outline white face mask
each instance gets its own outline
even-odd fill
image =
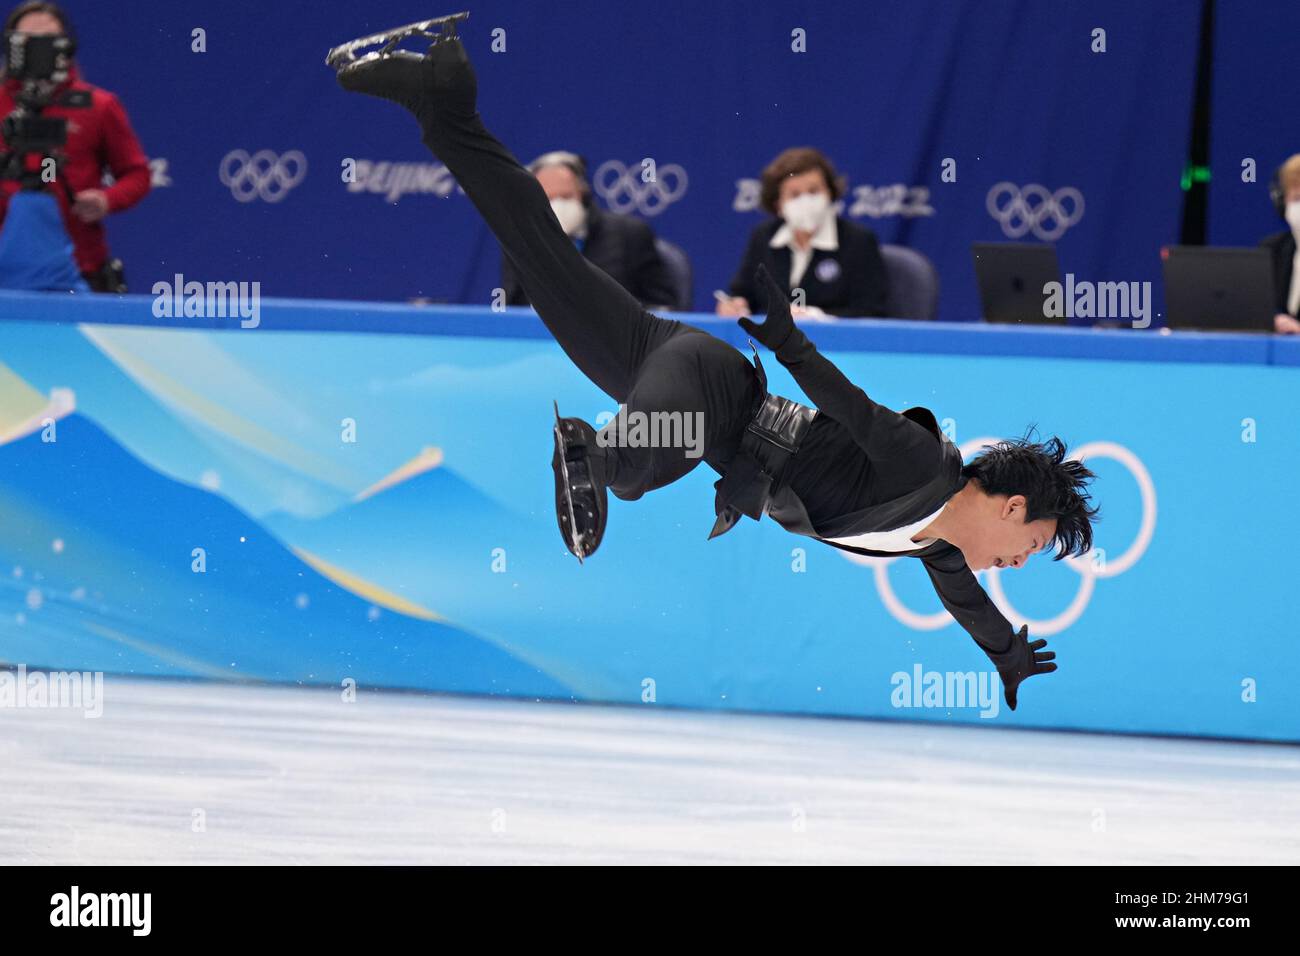
[[[550,205],[566,235],[572,237],[581,231],[586,222],[587,212],[583,203],[576,199],[568,198],[552,199]]]
[[[1286,204],[1285,211],[1285,217],[1286,221],[1294,233],[1300,234],[1300,201],[1291,201]]]
[[[813,233],[823,224],[830,209],[829,196],[825,193],[805,193],[783,203],[781,213],[783,219],[793,230]]]

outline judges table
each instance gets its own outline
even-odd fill
[[[0,293],[0,659],[9,665],[118,674],[394,688],[627,704],[1300,741],[1300,665],[1292,587],[1300,511],[1291,502],[1300,466],[1300,342],[1275,336],[874,321],[807,324],[820,348],[875,400],[897,409],[924,404],[968,457],[998,437],[1059,435],[1099,475],[1093,489],[1102,511],[1092,555],[979,574],[986,590],[1012,622],[1049,641],[1061,670],[1026,682],[1012,714],[988,659],[942,608],[917,560],[859,558],[750,520],[711,542],[714,473],[703,464],[684,480],[631,503],[613,500],[605,543],[583,567],[564,550],[553,513],[551,407],[603,424],[617,406],[577,372],[531,311],[250,298],[216,318],[214,302],[169,295],[106,297]],[[682,317],[748,351],[744,333],[729,319]],[[764,356],[772,391],[808,401],[774,357]]]

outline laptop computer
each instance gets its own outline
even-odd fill
[[[1166,325],[1173,328],[1232,331],[1272,332],[1275,307],[1271,259],[1267,249],[1194,246],[1174,246],[1161,249],[1167,313]]]
[[[977,243],[971,244],[984,321],[994,323],[1063,325],[1066,321],[1064,317],[1049,317],[1044,314],[1046,295],[1043,290],[1048,282],[1062,282],[1055,246],[1051,244],[1021,243]]]

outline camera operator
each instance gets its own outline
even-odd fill
[[[48,199],[33,201],[33,195],[55,196],[65,235],[59,236],[64,248],[70,238],[75,266],[71,279],[50,280],[49,260],[18,271],[27,287],[87,287],[96,291],[126,291],[120,261],[110,259],[103,221],[107,214],[134,206],[150,189],[150,173],[147,159],[116,96],[81,80],[75,61],[76,37],[70,20],[56,3],[32,0],[13,9],[4,26],[6,64],[0,89],[0,117],[5,117],[0,148],[0,251],[11,258],[25,237],[29,248],[38,238],[52,238],[55,215],[45,215]],[[103,186],[105,171],[112,174],[113,185]],[[6,277],[12,287],[14,269],[5,268]],[[3,233],[23,231],[23,237]]]

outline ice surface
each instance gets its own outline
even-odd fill
[[[975,863],[1300,863],[1300,747],[1116,737],[915,724],[750,716],[408,695],[361,690],[353,704],[334,691],[213,684],[123,681],[109,677],[102,718],[86,719],[76,710],[0,710],[0,864],[21,863]],[[194,831],[198,810],[207,828]]]

